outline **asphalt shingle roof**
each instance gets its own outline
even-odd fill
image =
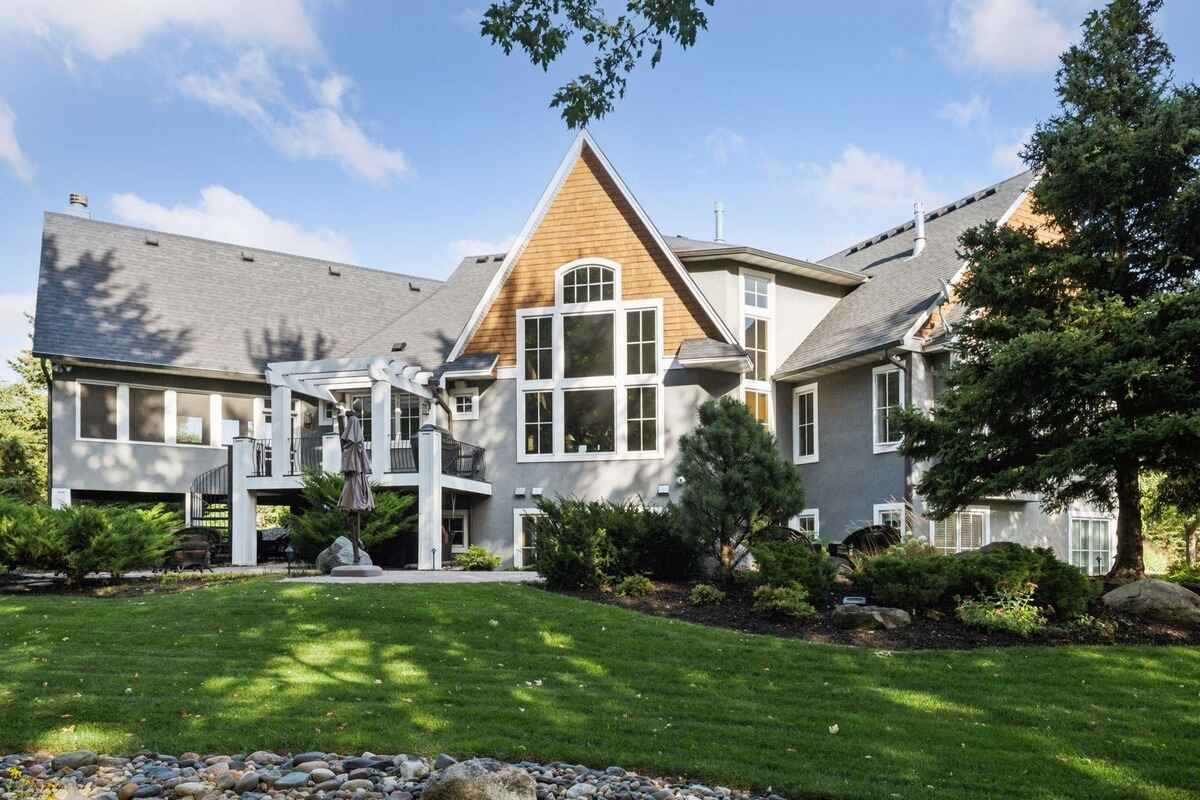
[[[404,315],[444,287],[441,281],[108,223],[50,212],[45,214],[33,350],[41,355],[253,375],[261,375],[266,362],[339,357],[380,329],[382,321]]]
[[[950,281],[962,265],[957,253],[959,235],[969,228],[1001,218],[1031,182],[1033,173],[1027,171],[926,214],[926,248],[919,257],[909,260],[913,249],[911,220],[820,261],[820,264],[865,274],[871,279],[851,291],[830,311],[781,366],[779,373],[790,373],[890,346],[899,343],[918,317],[939,296],[942,281]]]

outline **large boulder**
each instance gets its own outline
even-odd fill
[[[900,609],[878,606],[839,605],[833,608],[832,621],[835,626],[845,629],[884,629],[891,630],[912,624],[909,612]]]
[[[1155,579],[1144,579],[1124,585],[1103,595],[1102,600],[1105,606],[1114,612],[1173,624],[1200,625],[1200,595],[1172,582]]]
[[[354,565],[353,550],[353,543],[347,536],[339,536],[332,544],[318,555],[316,561],[317,568],[324,574],[328,574],[336,567]],[[366,550],[360,547],[357,565],[373,565],[372,561]]]
[[[523,770],[488,759],[472,759],[453,764],[434,774],[425,783],[421,796],[422,800],[536,800],[537,786],[533,778]]]

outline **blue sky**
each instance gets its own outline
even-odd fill
[[[33,308],[42,211],[64,209],[68,192],[87,193],[96,218],[325,257],[426,276],[445,277],[462,254],[502,249],[519,230],[573,136],[547,104],[553,89],[588,66],[586,52],[571,53],[545,75],[517,54],[508,57],[477,34],[482,3],[207,0],[126,1],[4,0],[0,15],[0,356],[7,358],[26,342],[22,312]],[[695,49],[668,51],[658,69],[640,68],[615,113],[590,129],[662,233],[711,237],[713,201],[725,202],[727,239],[800,257],[819,258],[908,217],[914,199],[930,207],[1020,171],[1014,152],[1036,121],[1053,113],[1056,59],[1093,3],[1082,0],[925,0],[844,4],[719,0]],[[1196,80],[1200,66],[1200,4],[1169,0],[1158,21],[1182,80]]]

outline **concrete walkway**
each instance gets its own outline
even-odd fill
[[[300,583],[365,584],[465,584],[488,583],[526,583],[542,581],[541,576],[534,572],[526,571],[401,570],[387,570],[379,577],[335,577],[326,575],[286,578],[281,582]]]

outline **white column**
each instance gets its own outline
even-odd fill
[[[129,441],[130,423],[129,387],[126,383],[117,385],[116,401],[117,423],[117,441]]]
[[[247,478],[252,471],[253,441],[248,438],[239,438],[234,440],[230,479],[230,515],[232,531],[231,552],[232,564],[240,566],[253,566],[257,564],[257,499],[247,488]]]
[[[378,480],[389,470],[390,464],[391,398],[392,385],[386,381],[373,380],[371,387],[372,414],[371,419],[371,473]]]
[[[442,554],[442,497],[441,432],[433,425],[423,425],[418,434],[418,568],[424,570],[436,570],[441,568]]]
[[[322,468],[324,472],[331,473],[339,473],[341,470],[341,444],[339,435],[335,434],[325,434],[322,439]]]
[[[222,419],[223,415],[222,402],[222,396],[219,394],[211,394],[209,397],[209,415],[210,441],[205,443],[215,446],[219,446],[224,444],[223,440]]]
[[[272,477],[279,478],[289,473],[291,469],[290,439],[292,428],[291,412],[292,408],[292,390],[286,386],[273,386],[271,390],[272,423],[271,428],[272,456]]]

